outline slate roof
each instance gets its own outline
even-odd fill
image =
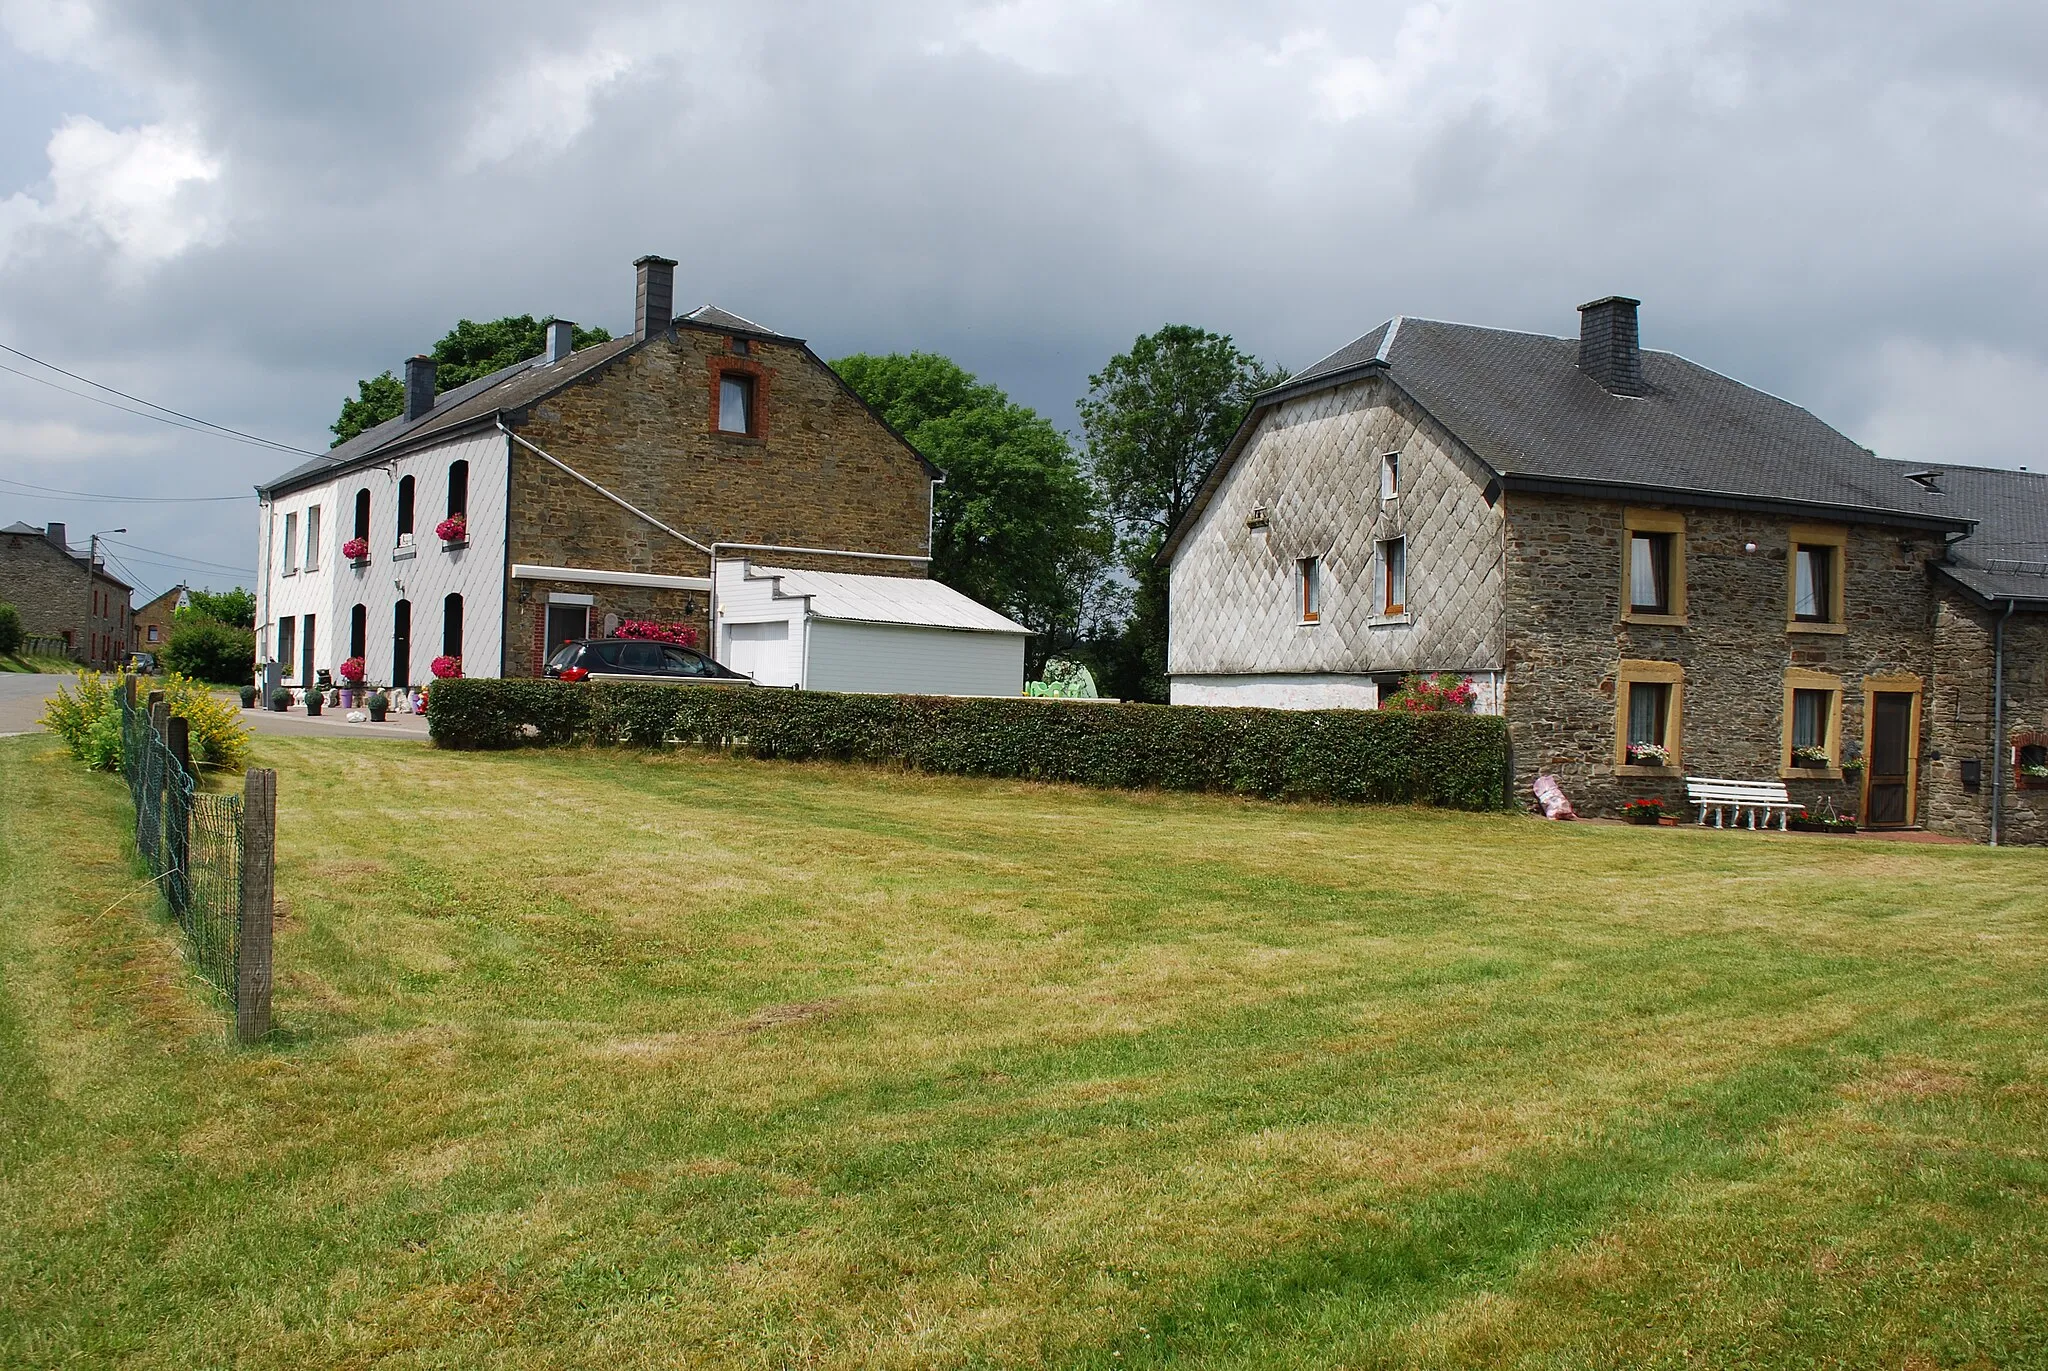
[[[1902,465],[1881,460],[1806,410],[1668,352],[1642,351],[1648,396],[1616,397],[1577,368],[1578,340],[1405,317],[1389,321],[1309,367],[1273,392],[1278,399],[1383,369],[1509,485],[1579,484],[1814,507],[1877,519],[1923,522],[1955,519],[1954,506],[1909,480]]]
[[[1951,546],[1949,561],[1938,568],[1941,573],[1988,601],[2013,600],[2048,609],[2048,474],[2006,469],[1943,465],[1912,467],[1900,462],[1901,471],[1931,471],[1940,495],[1977,524],[1971,535]]]
[[[23,521],[18,520],[13,524],[8,526],[0,531],[5,534],[28,535],[40,537],[45,535],[45,529],[28,525]]]
[[[538,357],[521,361],[438,395],[433,410],[413,421],[400,416],[373,427],[257,487],[266,496],[372,463],[387,453],[538,402],[583,377],[598,371],[643,341],[630,335],[582,349],[555,363],[541,364]],[[804,340],[781,335],[709,303],[673,321],[677,326],[746,333],[803,347]]]

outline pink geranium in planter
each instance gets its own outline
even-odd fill
[[[342,546],[342,555],[349,560],[359,562],[367,559],[369,550],[367,539],[358,537],[347,540]]]
[[[340,665],[339,672],[342,678],[352,686],[360,685],[365,678],[366,666],[364,658],[358,656],[347,659]]]
[[[431,672],[436,679],[449,679],[462,677],[462,663],[460,657],[443,655],[435,657],[430,664]]]
[[[439,523],[436,528],[436,535],[445,543],[457,543],[466,541],[467,537],[466,515],[462,514],[455,514]]]

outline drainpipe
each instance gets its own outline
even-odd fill
[[[2004,730],[2003,647],[2006,623],[2016,609],[2016,601],[2009,600],[2004,614],[1997,620],[1994,631],[1993,727],[1993,756],[1995,763],[1992,778],[1990,845],[1997,848],[2001,842],[2005,775],[2010,763],[2010,756],[1998,757],[1999,752],[2009,752]]]

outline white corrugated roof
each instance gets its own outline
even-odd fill
[[[811,615],[821,618],[1027,635],[1028,629],[938,581],[922,578],[839,573],[752,566],[748,567],[749,578],[776,577],[779,595],[807,597]]]

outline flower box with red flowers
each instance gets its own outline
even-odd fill
[[[1622,815],[1628,823],[1645,826],[1654,826],[1660,824],[1666,815],[1663,800],[1656,798],[1639,798],[1628,801],[1621,810]]]
[[[367,539],[358,537],[349,539],[343,544],[341,549],[343,556],[356,566],[367,565],[369,558],[369,547]]]
[[[468,542],[466,516],[462,514],[456,514],[440,522],[436,527],[436,535],[448,549],[466,547]]]

